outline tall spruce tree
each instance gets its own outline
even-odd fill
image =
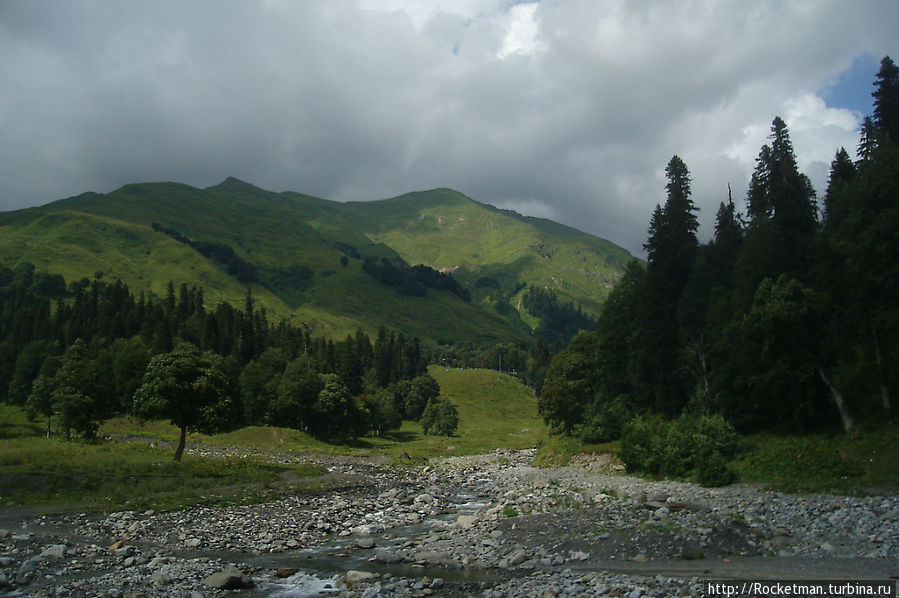
[[[809,246],[817,230],[817,208],[814,190],[807,176],[800,172],[786,125],[780,117],[773,119],[770,137],[771,143],[761,148],[746,197],[750,224],[737,268],[742,297],[748,299],[763,278],[787,274],[800,280],[806,280],[809,263]]]
[[[671,416],[676,415],[686,402],[685,380],[679,364],[679,335],[677,321],[677,306],[690,273],[698,244],[696,236],[698,221],[695,213],[697,209],[691,199],[691,183],[688,168],[681,158],[675,154],[666,167],[667,185],[667,199],[663,208],[656,208],[652,218],[646,248],[648,257],[647,268],[647,302],[648,312],[644,321],[646,342],[640,360],[644,374],[650,382],[651,404],[660,411]]]
[[[878,144],[894,144],[899,143],[899,68],[888,55],[882,59],[880,68],[876,76],[875,89],[872,95],[874,99],[874,105],[873,120]]]

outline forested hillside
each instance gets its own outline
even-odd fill
[[[88,193],[41,207],[0,214],[0,263],[12,269],[22,263],[33,263],[38,271],[62,274],[69,281],[99,273],[108,281],[119,280],[148,297],[165,297],[167,282],[202,286],[209,302],[241,306],[247,285],[272,317],[305,327],[315,336],[342,338],[360,328],[372,336],[382,324],[433,345],[488,347],[498,343],[524,344],[539,327],[538,337],[564,343],[571,333],[557,334],[557,326],[570,331],[575,323],[530,312],[521,299],[528,284],[554,294],[562,312],[597,314],[601,299],[624,269],[629,254],[610,243],[563,226],[497,210],[442,188],[378,202],[344,204],[290,192],[274,193],[231,178],[205,190],[174,183],[131,184],[107,194]]]
[[[818,199],[807,177],[800,172],[785,121],[775,117],[768,142],[760,151],[742,212],[731,196],[718,208],[714,239],[703,245],[696,240],[697,221],[688,166],[676,155],[667,163],[667,201],[652,212],[646,244],[647,264],[632,262],[606,301],[596,330],[578,335],[550,366],[540,399],[541,413],[559,430],[593,442],[622,438],[622,455],[631,465],[659,473],[678,473],[688,459],[698,458],[710,473],[724,475],[721,461],[734,451],[733,429],[806,432],[840,428],[853,437],[865,426],[891,421],[899,366],[899,82],[899,70],[889,57],[883,59],[874,85],[874,114],[864,120],[856,161],[841,147],[835,154],[826,193]]]
[[[149,300],[142,293],[135,297],[123,283],[84,279],[67,285],[61,275],[36,274],[32,265],[26,263],[12,270],[0,266],[0,380],[0,401],[24,406],[30,415],[46,420],[48,436],[54,430],[65,435],[94,436],[101,421],[120,413],[169,418],[184,431],[219,431],[249,424],[286,426],[331,439],[383,433],[398,428],[402,420],[436,416],[427,409],[445,411],[438,420],[452,422],[453,409],[438,398],[440,388],[426,372],[428,360],[419,340],[381,328],[374,342],[362,330],[339,341],[311,337],[307,331],[284,322],[270,323],[265,308],[257,308],[248,290],[243,311],[223,302],[207,310],[202,288],[170,285],[163,301]],[[454,426],[434,429],[451,434]]]

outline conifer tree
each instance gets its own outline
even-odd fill
[[[880,68],[876,76],[875,89],[872,95],[874,99],[874,105],[873,120],[878,144],[892,144],[899,143],[899,68],[888,55],[882,59]]]
[[[667,186],[667,199],[663,208],[657,207],[653,214],[647,244],[647,311],[643,322],[646,341],[642,345],[638,360],[644,375],[650,386],[651,402],[657,409],[672,416],[678,413],[685,402],[684,379],[679,373],[678,358],[680,345],[677,320],[677,307],[691,270],[698,244],[696,236],[698,221],[695,213],[697,209],[691,199],[691,183],[688,168],[681,158],[675,154],[666,166]]]

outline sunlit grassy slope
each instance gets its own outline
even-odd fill
[[[490,293],[510,292],[518,282],[554,288],[562,299],[573,301],[594,314],[630,256],[610,243],[552,222],[496,210],[449,190],[439,189],[376,202],[344,204],[291,192],[273,193],[232,178],[204,190],[177,183],[131,184],[107,194],[88,193],[35,208],[0,214],[0,263],[11,267],[25,260],[71,280],[101,272],[107,280],[121,279],[134,290],[163,296],[168,282],[202,285],[209,305],[225,300],[242,307],[246,289],[225,267],[151,227],[153,222],[178,231],[193,240],[228,244],[242,260],[256,265],[259,283],[251,285],[254,297],[275,318],[307,323],[314,333],[339,338],[360,328],[373,335],[381,324],[430,342],[474,342],[481,345],[522,339],[538,322],[524,313],[523,323],[500,318],[490,301],[480,301]],[[475,294],[471,305],[444,291],[429,290],[426,298],[406,296],[363,273],[363,257],[400,257],[409,263],[448,269]],[[287,288],[271,283],[279,270],[306,265],[314,272],[308,286]],[[475,287],[484,276],[493,279],[499,287]]]
[[[423,263],[437,269],[448,269],[467,286],[473,287],[481,277],[493,278],[506,291],[520,281],[553,289],[561,299],[579,304],[592,313],[597,313],[602,301],[631,257],[626,251],[607,241],[545,219],[532,218],[478,203],[449,188],[407,194],[389,200],[347,204],[357,225],[374,239],[392,247],[409,263]]]

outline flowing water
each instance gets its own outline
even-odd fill
[[[435,566],[424,566],[405,563],[385,563],[374,560],[378,552],[399,550],[412,539],[426,536],[435,524],[454,521],[458,516],[472,513],[485,505],[480,495],[460,493],[452,497],[451,513],[423,521],[418,524],[394,528],[380,534],[343,536],[321,546],[276,554],[245,556],[239,560],[249,565],[266,569],[291,568],[300,570],[294,575],[283,579],[273,577],[257,579],[257,586],[251,595],[273,598],[305,598],[339,593],[338,582],[342,575],[352,570],[412,579],[426,578],[459,581],[472,581],[486,579],[482,571]],[[357,549],[357,544],[361,539],[375,539],[376,547],[372,549]]]

